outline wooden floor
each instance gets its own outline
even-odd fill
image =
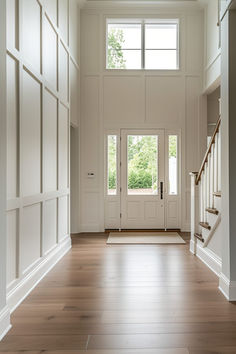
[[[106,234],[83,234],[73,238],[73,248],[40,283],[12,315],[12,329],[0,344],[0,352],[17,353],[29,353],[92,354],[177,354],[236,353],[236,306],[232,303],[228,303],[218,289],[217,277],[198,259],[190,254],[188,245],[106,245]]]

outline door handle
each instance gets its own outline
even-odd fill
[[[160,199],[163,199],[163,182],[160,182]]]

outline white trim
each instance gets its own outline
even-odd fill
[[[220,276],[222,267],[222,260],[213,252],[207,248],[204,248],[198,244],[196,246],[196,256],[203,262],[218,276]],[[195,242],[193,242],[191,243],[190,244],[190,249],[192,253],[193,251],[193,244]]]
[[[191,238],[190,243],[190,251],[194,256],[196,253],[196,244]]]
[[[10,291],[8,292],[7,297],[7,303],[11,313],[16,309],[16,308],[35,287],[42,279],[71,248],[71,241],[70,237],[68,237],[60,244],[49,254],[44,258],[38,266],[34,269],[23,279]]]
[[[10,319],[10,312],[8,306],[5,306],[0,312],[0,342],[2,339],[7,333],[10,329],[11,328]]]
[[[236,281],[231,281],[222,273],[220,274],[219,283],[219,289],[223,294],[226,298],[227,300],[232,301],[236,301]]]
[[[160,9],[174,9],[176,11],[180,9],[180,7],[186,11],[194,11],[199,10],[203,8],[202,4],[197,1],[179,1],[179,2],[168,0],[170,1],[160,1],[156,2],[155,0],[126,0],[127,1],[122,0],[110,1],[102,0],[98,1],[94,0],[88,0],[84,2],[83,9],[112,9],[128,8],[135,9],[139,8],[144,9],[150,8],[151,10]]]

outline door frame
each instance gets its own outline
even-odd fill
[[[121,136],[122,130],[142,132],[149,131],[149,132],[153,131],[164,130],[164,167],[165,199],[164,197],[165,206],[164,219],[165,229],[181,229],[182,209],[182,175],[181,173],[182,157],[181,147],[182,143],[182,133],[181,129],[173,129],[154,127],[129,128],[124,127],[116,129],[104,129],[104,194],[104,230],[109,229],[121,230],[121,159]],[[116,157],[117,179],[117,193],[115,196],[107,194],[107,165],[107,137],[110,135],[117,135],[117,152]],[[176,135],[177,137],[177,195],[172,195],[168,194],[167,187],[169,183],[168,164],[168,135]],[[169,202],[173,201],[176,198],[178,212],[178,216],[174,227],[171,223],[168,213]],[[112,222],[108,220],[106,213],[107,206],[110,201],[117,205]]]

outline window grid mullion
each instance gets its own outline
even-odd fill
[[[143,20],[142,23],[142,69],[145,69],[145,24]]]

